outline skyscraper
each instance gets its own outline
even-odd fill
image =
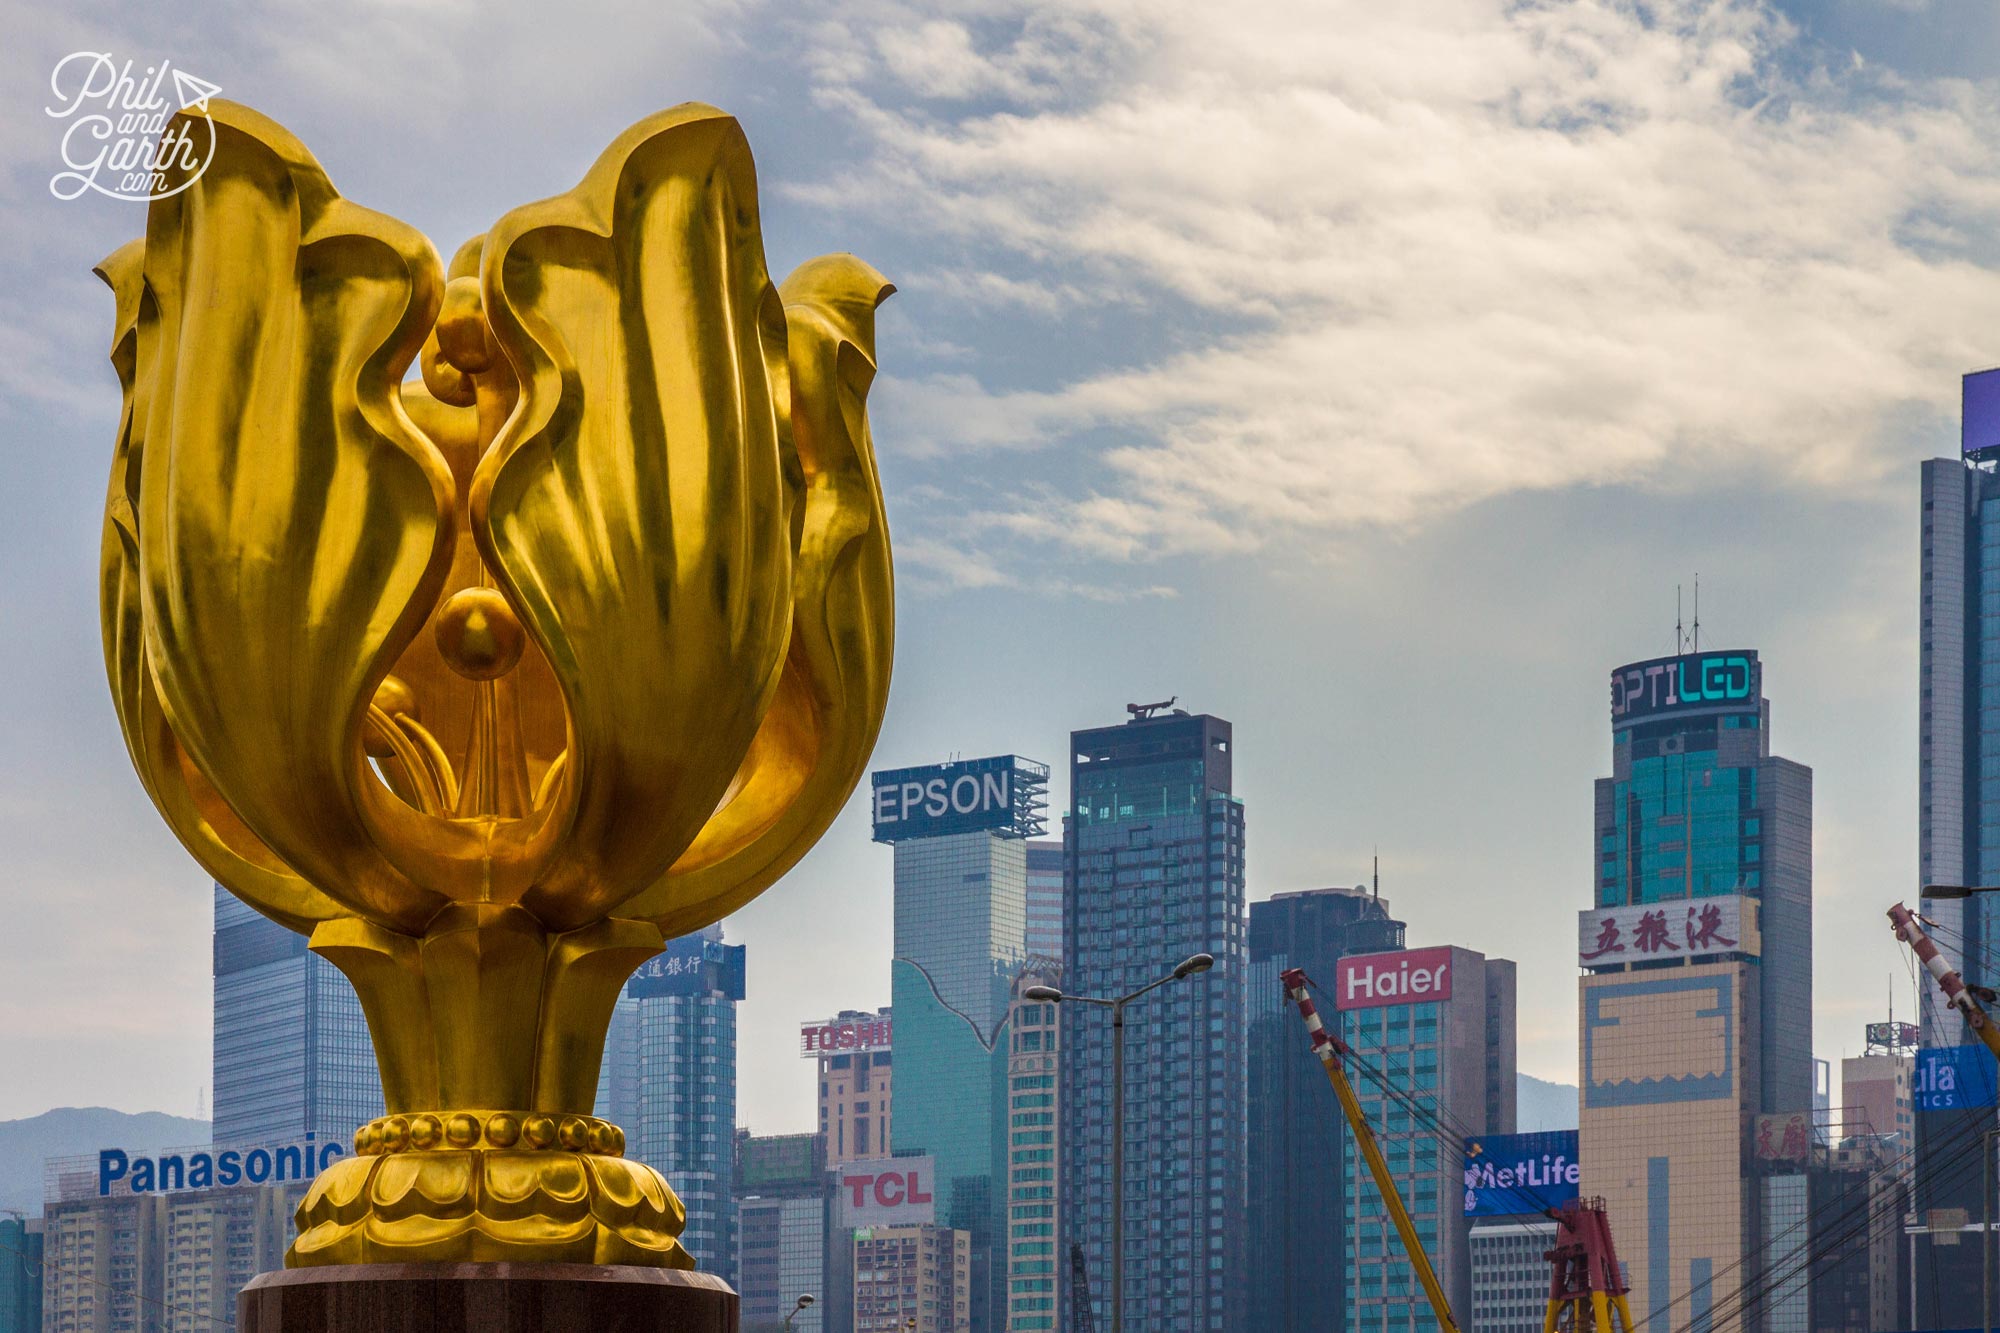
[[[1515,965],[1461,947],[1443,946],[1345,956],[1332,972],[1332,990],[1344,1037],[1352,1049],[1349,1071],[1361,1108],[1376,1135],[1402,1199],[1454,1311],[1463,1319],[1472,1310],[1469,1221],[1464,1208],[1466,1139],[1484,1135],[1510,1135],[1515,1127]],[[1440,1327],[1410,1267],[1369,1168],[1357,1152],[1345,1156],[1345,1326],[1352,1333],[1420,1333]]]
[[[735,1175],[740,1237],[739,1294],[742,1333],[820,1333],[852,1330],[851,1257],[842,1260],[838,1277],[827,1260],[849,1248],[843,1236],[839,1249],[828,1242],[831,1198],[822,1137],[815,1135],[752,1137],[746,1132],[737,1135],[738,1162]],[[809,1294],[816,1298],[812,1305],[798,1310],[798,1297]],[[783,1322],[797,1309],[789,1329]]]
[[[1251,1327],[1273,1333],[1340,1333],[1344,1326],[1343,1271],[1337,1257],[1345,1251],[1344,1188],[1347,1130],[1319,1060],[1312,1054],[1305,1030],[1279,979],[1287,968],[1301,967],[1316,981],[1330,984],[1341,956],[1403,948],[1405,927],[1363,886],[1280,894],[1249,908],[1249,1221],[1252,1231],[1247,1273]],[[1330,1007],[1321,1017],[1338,1033],[1341,1015]]]
[[[385,1113],[380,1080],[361,1004],[350,982],[330,963],[308,951],[306,937],[266,919],[218,885],[214,887],[213,1004],[213,1135],[216,1143],[292,1141],[311,1131],[322,1141],[349,1142],[357,1127]]]
[[[1060,1230],[1057,1173],[1059,1142],[1057,1103],[1061,1053],[1059,1015],[1055,1004],[1026,998],[1022,992],[1033,985],[1061,988],[1061,967],[1037,958],[1015,981],[1008,1032],[1008,1168],[1005,1176],[1008,1208],[1007,1333],[1054,1333],[1059,1328],[1063,1246]]]
[[[1918,884],[1981,885],[2000,883],[2000,506],[2000,369],[1963,376],[1960,455],[1921,464],[1919,787]],[[1961,1228],[1977,1225],[1986,1208],[1971,1139],[1996,1121],[1991,1099],[1925,1094],[1969,1064],[1990,1068],[1990,1060],[1960,1019],[1928,985],[1922,991],[1916,1073],[1915,1274],[1918,1327],[1946,1326],[1954,1315],[1936,1294],[1978,1289],[1981,1249]],[[1996,986],[2000,975],[2000,895],[1929,899],[1924,908],[1939,945],[1971,985]]]
[[[873,780],[874,837],[892,845],[894,858],[894,951],[892,995],[895,1029],[895,1150],[936,1158],[938,1224],[970,1233],[971,1326],[975,1333],[997,1333],[1004,1327],[1006,1300],[1007,1049],[1001,1038],[1012,981],[1025,956],[1027,840],[1045,831],[1047,766],[1011,755],[875,773]]]
[[[613,1011],[600,1072],[597,1113],[623,1127],[627,1137],[626,1155],[656,1168],[668,1181],[686,1207],[687,1221],[680,1240],[702,1269],[733,1281],[735,1248],[731,1233],[734,1217],[732,1180],[736,1127],[736,1005],[745,995],[745,948],[723,944],[720,924],[670,942],[664,952],[637,967]]]
[[[1613,775],[1596,781],[1594,907],[1580,914],[1581,1024],[1580,1133],[1585,1195],[1604,1195],[1632,1284],[1631,1305],[1641,1320],[1671,1306],[1674,1324],[1699,1319],[1758,1272],[1759,1247],[1804,1206],[1803,1176],[1745,1177],[1746,1135],[1759,1113],[1810,1116],[1814,1095],[1811,998],[1811,769],[1771,753],[1770,712],[1756,651],[1726,649],[1634,663],[1611,673]]]
[[[1128,1327],[1231,1333],[1246,1327],[1246,1082],[1244,810],[1232,787],[1232,728],[1220,718],[1133,706],[1128,723],[1071,735],[1071,808],[1066,827],[1065,992],[1115,998],[1154,981],[1192,953],[1213,954],[1213,971],[1156,990],[1131,1009],[1125,1031],[1124,1310]],[[1062,1005],[1062,1234],[1084,1249],[1098,1327],[1108,1327],[1111,1217],[1111,1022],[1096,1006]]]
[[[846,1009],[833,1018],[802,1026],[802,1055],[817,1061],[820,1133],[825,1140],[827,1166],[890,1155],[893,1141],[893,1064],[891,1008],[884,1007],[874,1013]]]

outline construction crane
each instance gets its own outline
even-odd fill
[[[1085,1254],[1081,1244],[1073,1242],[1070,1248],[1072,1301],[1073,1315],[1072,1326],[1076,1333],[1095,1333],[1095,1326],[1092,1310]]]
[[[1313,1053],[1321,1062],[1400,1239],[1407,1258],[1430,1305],[1442,1333],[1460,1333],[1460,1327],[1450,1310],[1449,1302],[1386,1163],[1373,1130],[1368,1123],[1340,1061],[1351,1052],[1345,1042],[1327,1032],[1308,993],[1304,969],[1293,968],[1282,973],[1280,978],[1289,998],[1297,1005],[1307,1028]]]
[[[1543,1255],[1552,1265],[1550,1292],[1543,1333],[1632,1333],[1634,1326],[1627,1299],[1629,1289],[1616,1255],[1603,1198],[1571,1200],[1544,1212],[1557,1223],[1557,1243]]]
[[[1960,1011],[1969,1027],[1996,1056],[2000,1056],[2000,1035],[1991,1016],[1980,1006],[1977,996],[1993,1002],[1994,991],[1968,986],[1957,971],[1951,968],[1921,925],[1917,916],[1900,902],[1887,911],[1896,937],[1909,945],[1945,995],[1950,1006]]]

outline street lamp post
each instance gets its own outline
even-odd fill
[[[789,1331],[797,1314],[814,1304],[816,1299],[812,1293],[803,1293],[798,1296],[794,1307],[784,1318],[783,1327]]]
[[[1066,994],[1050,986],[1030,986],[1021,993],[1025,999],[1051,1003],[1078,1002],[1107,1008],[1111,1011],[1113,1034],[1112,1167],[1111,1173],[1112,1215],[1111,1333],[1123,1333],[1123,1134],[1124,1130],[1123,1089],[1124,1009],[1130,1003],[1158,987],[1209,970],[1213,965],[1213,955],[1198,952],[1181,962],[1169,973],[1117,999]]]

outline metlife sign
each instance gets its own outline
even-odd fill
[[[1039,830],[1022,826],[1029,822],[1039,824],[1039,811],[1033,808],[1046,788],[1047,768],[1011,754],[964,761],[877,772],[872,775],[873,840],[888,843],[984,830],[1003,830],[1015,836],[1034,836]]]
[[[1468,1142],[1464,1174],[1464,1212],[1467,1217],[1482,1217],[1536,1214],[1580,1197],[1579,1133],[1575,1129],[1534,1133],[1487,1136]]]
[[[1614,730],[1654,717],[1677,713],[1732,708],[1755,708],[1761,696],[1761,665],[1756,650],[1727,650],[1648,660],[1614,669],[1609,680]]]

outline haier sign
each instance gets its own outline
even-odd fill
[[[1464,1213],[1470,1217],[1537,1214],[1577,1198],[1580,1191],[1579,1136],[1576,1130],[1487,1136],[1468,1141],[1464,1175]]]
[[[1017,797],[1028,793],[1018,790],[1023,776],[1038,778],[1037,786],[1046,784],[1046,769],[1038,775],[1025,771],[1023,762],[1011,754],[965,761],[878,772],[872,775],[872,817],[874,841],[893,842],[990,829],[1010,829],[1017,823]]]
[[[1449,1000],[1452,994],[1451,949],[1447,946],[1385,953],[1344,957],[1338,961],[1336,972],[1336,1009],[1347,1010],[1402,1004]]]

